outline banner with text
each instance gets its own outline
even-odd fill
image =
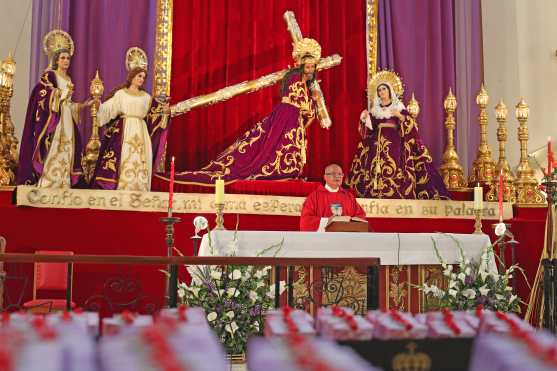
[[[158,192],[113,191],[73,189],[58,189],[40,188],[33,186],[18,186],[17,191],[17,205],[47,208],[85,208],[107,210],[138,211],[151,212],[166,212],[168,207],[168,193]],[[365,209],[367,217],[394,218],[443,218],[474,219],[473,201],[418,200],[396,199],[361,199],[357,202]],[[298,197],[260,195],[226,194],[225,213],[294,216],[300,215],[304,197]],[[215,213],[214,194],[174,193],[173,212],[178,213]],[[498,219],[498,204],[494,202],[483,202],[484,208],[482,214],[482,219]],[[512,207],[511,203],[504,203],[503,214],[503,219],[509,219],[513,217]]]

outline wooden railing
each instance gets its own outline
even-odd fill
[[[166,265],[170,274],[167,284],[168,307],[173,307],[177,305],[178,265],[209,265],[222,266],[235,265],[258,266],[271,266],[275,268],[275,305],[279,307],[279,285],[281,268],[286,268],[289,283],[292,277],[292,271],[291,267],[300,266],[336,268],[350,266],[367,267],[368,285],[368,308],[377,308],[379,303],[378,280],[378,269],[380,262],[379,258],[297,258],[275,257],[241,257],[199,256],[142,256],[120,255],[54,255],[11,253],[0,253],[0,269],[3,263],[35,263],[39,262],[52,263],[68,263],[68,282],[71,282],[71,277],[73,270],[73,264],[115,264],[138,265]],[[71,284],[66,296],[67,306],[70,309],[71,293]],[[0,293],[4,282],[0,280]]]

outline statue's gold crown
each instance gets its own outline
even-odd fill
[[[68,33],[64,31],[59,29],[55,29],[47,33],[43,39],[43,50],[50,60],[57,51],[64,49],[69,50],[70,56],[73,56],[75,48],[74,43],[71,37]]]
[[[392,369],[395,371],[427,371],[431,370],[432,361],[430,357],[425,353],[420,352],[416,353],[415,351],[416,347],[415,343],[412,342],[407,345],[408,351],[407,353],[400,353],[395,356],[392,360]]]
[[[126,69],[129,71],[135,68],[139,67],[147,70],[148,64],[147,56],[144,50],[138,47],[130,47],[126,53],[126,57],[125,61],[126,65]]]
[[[404,89],[403,84],[400,78],[396,72],[387,70],[381,70],[373,75],[368,84],[368,96],[374,97],[377,93],[377,88],[380,84],[385,83],[391,86],[398,98],[404,94]]]
[[[321,47],[317,41],[313,39],[309,38],[304,38],[293,43],[293,50],[292,55],[297,64],[310,63],[317,64],[321,58]]]

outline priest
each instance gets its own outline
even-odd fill
[[[331,163],[325,169],[324,174],[325,186],[321,185],[307,197],[303,204],[300,222],[300,231],[315,231],[322,230],[328,219],[336,211],[340,215],[360,218],[365,219],[365,212],[357,202],[354,196],[347,190],[341,188],[344,175],[341,166],[335,163]]]

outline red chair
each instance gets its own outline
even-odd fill
[[[75,308],[75,304],[72,299],[73,267],[71,263],[54,263],[36,262],[34,266],[33,295],[33,299],[24,303],[22,307],[34,313],[47,313],[53,311],[59,311],[67,309]],[[59,298],[37,298],[38,291],[48,291],[50,295],[60,292],[65,292],[65,299]],[[35,254],[50,255],[73,255],[72,251],[36,251]]]

